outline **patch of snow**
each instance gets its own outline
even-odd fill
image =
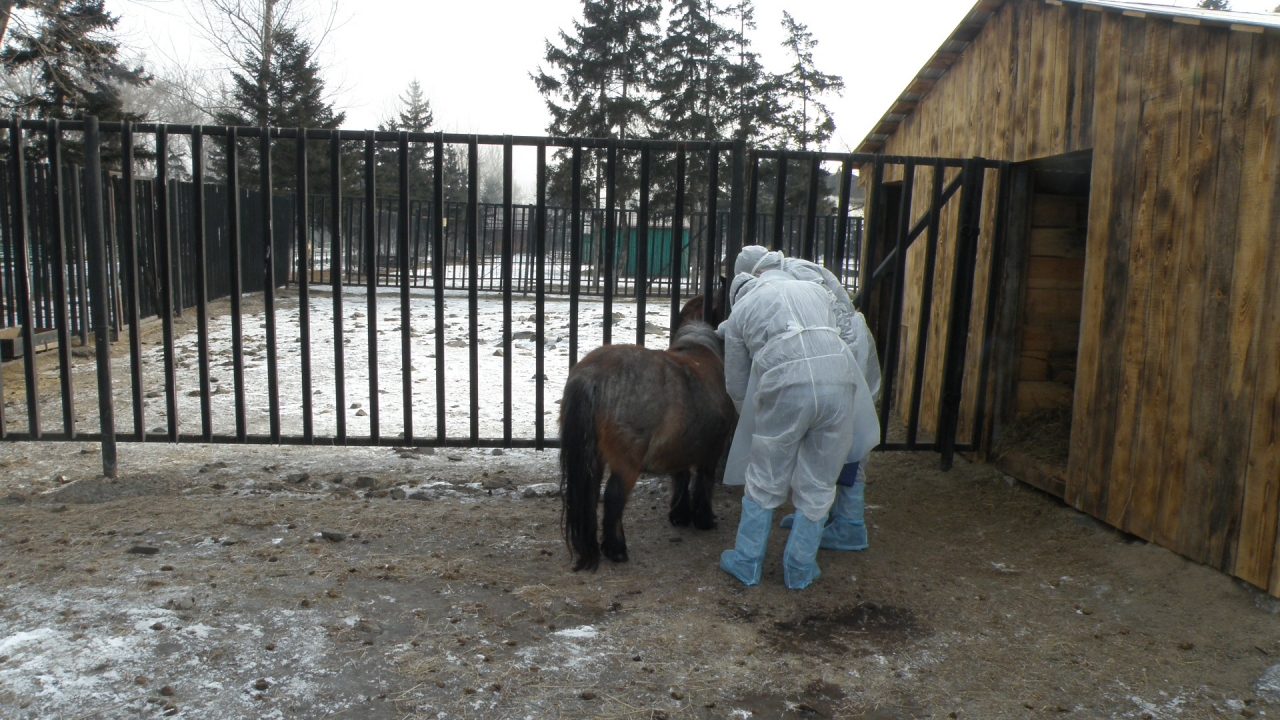
[[[554,633],[556,636],[575,639],[592,639],[598,636],[598,632],[594,626],[586,625],[558,631]]]

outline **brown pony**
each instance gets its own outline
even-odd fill
[[[679,321],[677,328],[681,327],[691,322],[705,322],[704,317],[705,296],[700,294],[690,298],[682,307],[679,314]],[[712,296],[712,308],[709,323],[713,328],[717,328],[724,319],[723,294],[721,290],[725,283],[725,278],[720,277],[720,284],[713,289]]]
[[[709,325],[697,321],[679,328],[668,350],[651,350],[631,345],[610,345],[593,350],[571,369],[566,383],[560,411],[562,515],[566,542],[576,559],[575,570],[596,569],[601,552],[612,561],[623,562],[628,558],[622,520],[626,502],[642,471],[672,476],[672,491],[669,519],[673,525],[710,529],[716,527],[711,501],[715,469],[736,422],[736,413],[725,388],[721,341]],[[610,472],[604,495],[603,542],[597,543],[597,506],[606,465]],[[696,470],[696,480],[690,489],[690,468]]]

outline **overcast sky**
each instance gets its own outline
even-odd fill
[[[393,109],[396,98],[415,77],[426,91],[441,129],[476,133],[545,134],[548,117],[542,100],[528,76],[543,59],[545,41],[570,26],[580,7],[580,0],[340,0],[340,24],[326,42],[327,79],[338,109],[347,111],[346,128],[372,128]],[[829,102],[838,128],[829,149],[842,151],[856,146],[910,79],[970,9],[971,0],[756,0],[755,46],[768,69],[781,70],[785,62],[780,24],[783,7],[809,26],[819,43],[815,56],[821,70],[843,76],[847,91]],[[176,61],[194,66],[217,66],[221,62],[191,29],[187,5],[197,0],[108,0],[108,7],[121,16],[125,43],[146,53],[154,66]],[[1234,0],[1233,8],[1244,11],[1268,11],[1280,0]],[[1177,0],[1174,5],[1193,7],[1195,0]]]

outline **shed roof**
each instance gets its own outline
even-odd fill
[[[965,49],[979,34],[989,20],[1009,0],[978,0],[972,9],[917,74],[860,144],[856,151],[870,153],[881,150],[887,140],[951,66],[962,56]],[[1280,34],[1280,14],[1206,10],[1198,8],[1184,8],[1140,2],[1124,2],[1117,0],[1042,0],[1052,5],[1076,5],[1088,10],[1113,13],[1142,18],[1166,18],[1178,23],[1216,27],[1223,27],[1242,32]]]

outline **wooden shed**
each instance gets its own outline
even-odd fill
[[[985,416],[960,431],[982,440],[982,456],[1099,519],[1280,595],[1280,399],[1280,15],[1222,12],[1100,0],[981,0],[889,110],[858,150],[900,156],[980,157],[1011,163],[1003,192],[985,195],[972,306],[975,318],[991,311],[992,338],[975,322],[970,330],[964,401],[972,408],[979,387],[986,387]],[[919,304],[911,290],[922,283],[922,248],[913,246],[907,255],[901,329],[901,373],[909,373]],[[1002,449],[1002,439],[1054,419],[1064,425],[1060,458]],[[938,387],[926,380],[920,396],[924,423],[938,407]],[[944,328],[948,302],[933,301],[931,329]],[[938,364],[941,343],[929,337],[926,363]],[[977,360],[983,347],[992,349],[984,384]],[[899,413],[909,406],[909,388],[894,397]],[[911,205],[927,209],[927,193],[917,191]]]

